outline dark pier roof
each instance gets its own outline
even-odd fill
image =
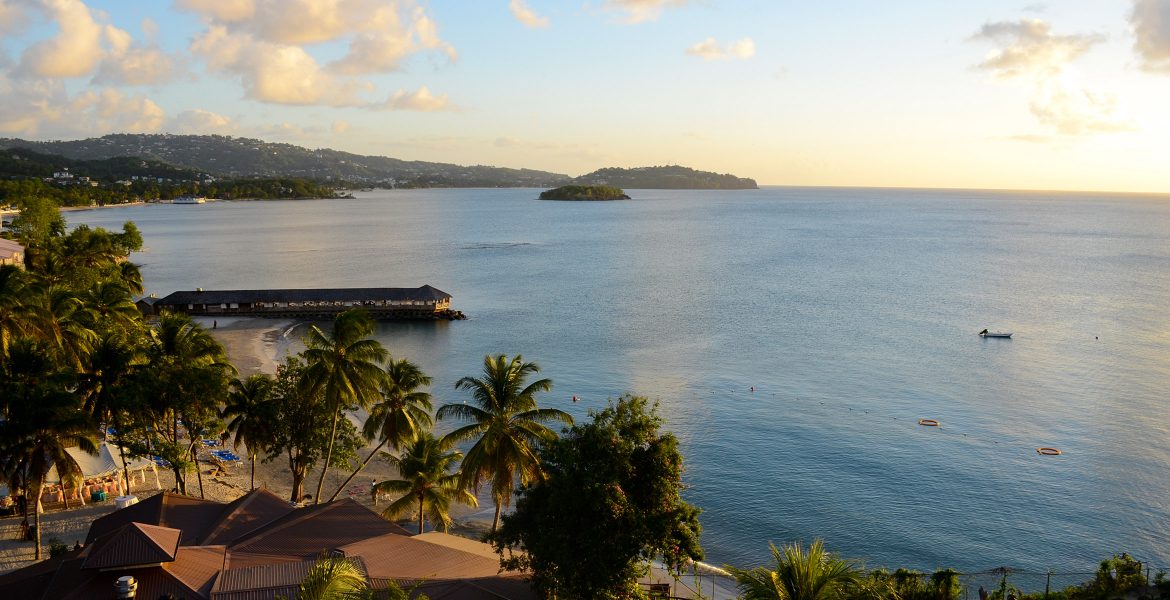
[[[219,304],[239,303],[312,302],[381,301],[449,301],[452,296],[427,284],[417,288],[351,288],[295,289],[236,290],[211,290],[177,291],[156,301],[156,305]]]

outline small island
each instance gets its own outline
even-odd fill
[[[601,201],[631,199],[626,195],[622,189],[610,186],[596,185],[566,185],[540,193],[539,199],[544,200],[589,201]]]

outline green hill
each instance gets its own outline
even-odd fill
[[[631,199],[620,189],[615,187],[595,185],[590,186],[568,185],[545,191],[540,194],[539,199],[546,200],[591,201],[601,201]]]
[[[741,178],[734,175],[701,171],[679,166],[658,166],[626,169],[620,168],[604,168],[573,179],[571,183],[583,185],[609,185],[623,188],[642,189],[758,189],[756,182],[749,178]]]

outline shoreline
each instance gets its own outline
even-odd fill
[[[57,208],[61,212],[72,212],[88,210],[107,209],[146,205],[146,201],[137,201],[126,203],[112,204],[85,206],[62,206]]]

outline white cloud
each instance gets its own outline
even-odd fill
[[[709,37],[685,50],[688,55],[696,56],[708,61],[733,59],[746,60],[755,55],[755,42],[750,38],[745,38],[732,43],[725,47],[720,45],[715,38]]]
[[[1170,3],[1166,0],[1133,0],[1133,7],[1130,17],[1134,38],[1134,49],[1141,60],[1141,68],[1150,72],[1170,74]]]
[[[51,38],[32,44],[23,51],[18,69],[20,75],[36,77],[77,77],[86,75],[93,71],[105,53],[101,45],[103,26],[95,21],[88,7],[78,0],[42,0],[40,7],[48,13],[58,26],[58,32]]]
[[[995,46],[977,67],[991,73],[993,78],[1003,81],[1022,81],[1031,86],[1030,111],[1040,124],[1061,136],[1081,136],[1094,133],[1125,131],[1135,129],[1132,120],[1122,114],[1117,97],[1109,92],[1092,89],[1079,81],[1071,64],[1095,45],[1104,41],[1104,37],[1097,34],[1055,35],[1047,22],[1034,19],[1022,19],[1015,22],[987,23],[971,37],[971,41],[988,42]],[[1047,138],[1042,135],[1013,136],[1031,141]]]
[[[256,9],[254,0],[176,0],[176,5],[181,8],[204,15],[208,18],[223,22],[233,22],[240,21],[250,18],[254,15]]]
[[[607,0],[602,7],[607,10],[620,13],[624,15],[619,21],[626,24],[633,24],[657,19],[665,9],[684,7],[689,0]]]
[[[166,131],[179,134],[218,134],[225,135],[237,133],[240,128],[238,124],[230,118],[219,114],[201,109],[183,111],[168,121],[165,127]]]
[[[445,94],[434,96],[426,86],[421,86],[416,92],[408,92],[401,90],[397,91],[381,105],[370,107],[385,110],[439,111],[450,108],[448,96]]]
[[[536,28],[541,28],[546,27],[550,24],[548,18],[537,14],[530,8],[524,0],[510,0],[509,4],[509,8],[515,18],[527,27]]]
[[[129,33],[108,24],[105,28],[105,37],[110,48],[102,61],[94,80],[98,83],[133,85],[150,85],[177,78],[183,72],[176,67],[176,60],[156,46],[145,47],[133,45],[133,40]]]
[[[70,138],[98,136],[114,132],[158,132],[165,119],[165,113],[156,103],[141,95],[129,96],[114,88],[89,90],[70,97],[61,80],[26,80],[14,81],[0,74],[0,97],[6,98],[0,105],[0,133],[23,137],[56,138]]]
[[[347,132],[351,126],[348,122],[340,120],[332,122],[331,128],[334,133],[342,134]]]

